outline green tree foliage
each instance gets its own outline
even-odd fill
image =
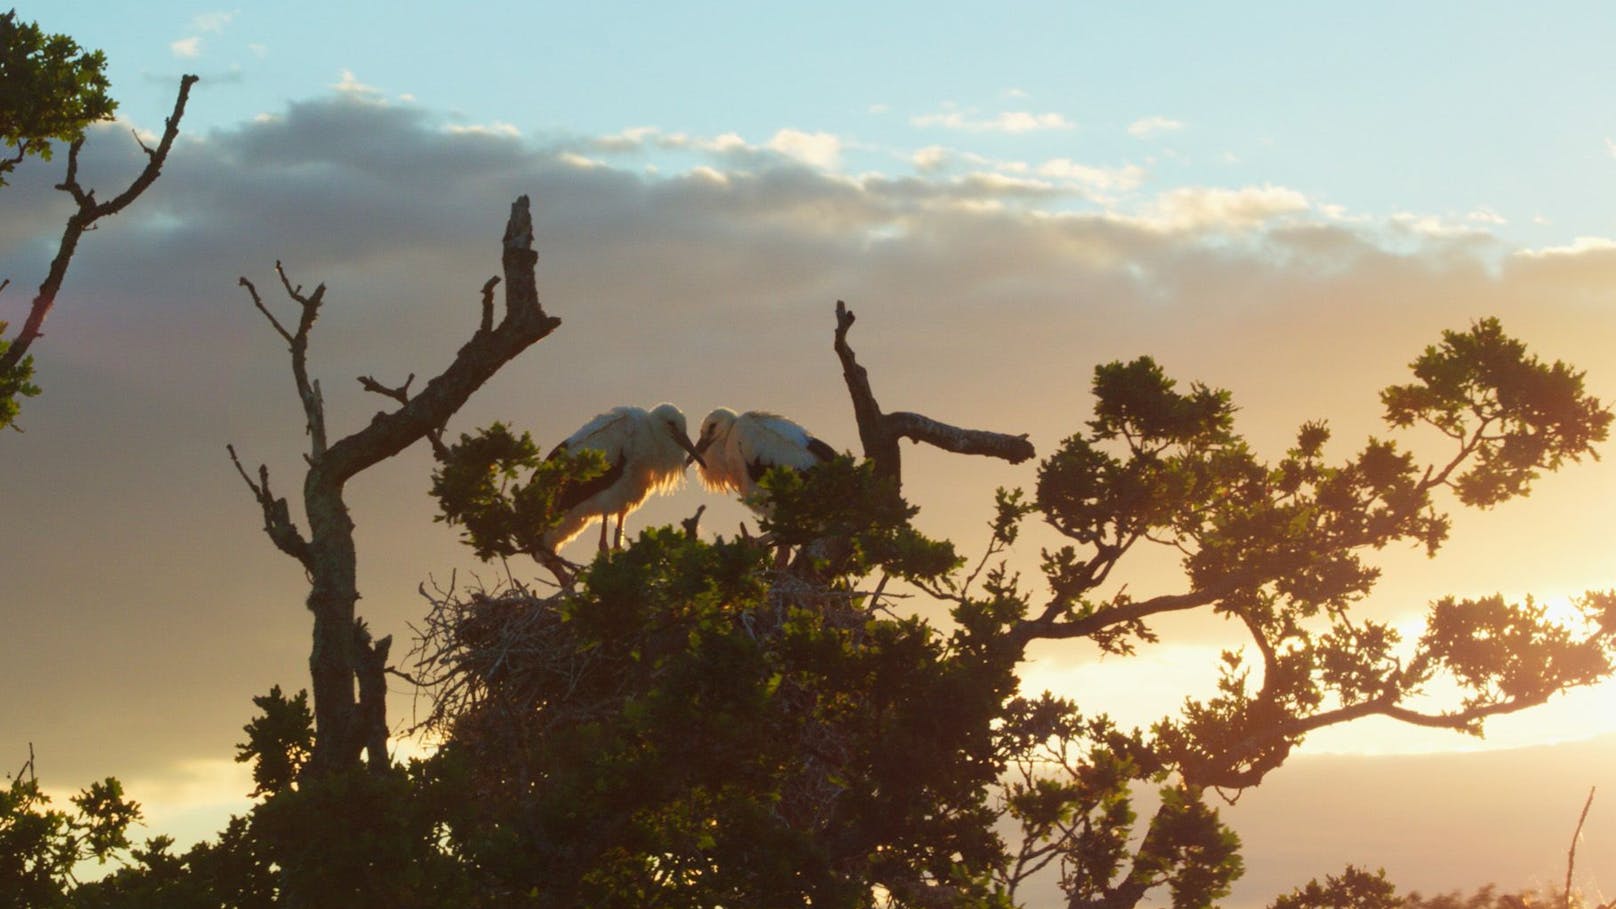
[[[80,818],[41,810],[37,790],[17,780],[0,814],[0,871],[71,906],[858,907],[1011,907],[1036,876],[1053,875],[1071,907],[1126,909],[1151,900],[1186,909],[1214,906],[1245,868],[1237,838],[1215,803],[1261,781],[1313,730],[1371,715],[1479,734],[1486,719],[1611,676],[1616,648],[1616,593],[1591,592],[1578,599],[1582,621],[1557,622],[1534,600],[1444,597],[1431,604],[1426,631],[1411,641],[1361,611],[1379,576],[1371,554],[1391,544],[1438,552],[1449,528],[1440,497],[1483,508],[1526,493],[1541,473],[1590,456],[1612,417],[1565,364],[1540,362],[1489,320],[1446,336],[1414,363],[1415,382],[1383,393],[1390,430],[1433,429],[1452,449],[1429,465],[1394,440],[1373,438],[1334,460],[1325,424],[1305,423],[1281,459],[1262,461],[1237,432],[1229,393],[1195,384],[1183,390],[1148,357],[1096,369],[1094,418],[1039,465],[1036,494],[998,492],[987,551],[973,563],[916,530],[896,472],[850,458],[763,479],[770,507],[764,537],[702,538],[695,525],[647,530],[625,550],[600,556],[548,596],[524,586],[440,591],[421,629],[415,672],[432,697],[427,726],[444,744],[429,760],[307,773],[314,733],[306,694],[261,696],[237,756],[253,762],[257,806],[213,841],[179,855],[157,837],[104,880],[74,888],[63,882],[74,860],[126,849],[115,783],[80,797]],[[1194,608],[1222,617],[1249,643],[1223,653],[1218,689],[1144,729],[1126,729],[1070,700],[1019,690],[1018,669],[1032,641],[1077,639],[1122,658],[1155,641],[1154,618]],[[498,424],[442,449],[433,487],[443,515],[485,559],[533,552],[565,485],[600,469],[599,459],[541,461],[530,439]],[[1273,909],[1521,909],[1518,897],[1399,897],[1383,876],[1352,868],[1278,898]],[[1181,588],[1131,594],[1119,566],[1136,548],[1171,546],[1181,559]],[[1043,553],[1038,597],[1010,565],[1026,519],[1037,515],[1070,541]]]
[[[1414,380],[1382,394],[1391,431],[1433,427],[1453,448],[1429,465],[1396,440],[1372,438],[1337,462],[1326,423],[1306,423],[1281,459],[1264,462],[1236,430],[1231,395],[1196,383],[1183,390],[1149,357],[1096,368],[1094,418],[1039,466],[1036,497],[1000,492],[988,554],[974,567],[915,532],[895,481],[846,459],[803,474],[776,472],[767,479],[769,543],[794,553],[788,565],[754,540],[704,542],[670,530],[649,532],[622,554],[600,560],[558,596],[479,591],[445,598],[430,621],[425,666],[439,690],[440,772],[466,786],[465,816],[449,824],[451,840],[506,892],[547,905],[989,905],[1010,900],[1035,873],[1056,873],[1072,905],[1131,907],[1156,890],[1177,907],[1211,906],[1243,870],[1238,840],[1207,799],[1261,782],[1312,730],[1374,714],[1478,734],[1485,719],[1611,675],[1616,596],[1593,591],[1580,599],[1581,625],[1556,624],[1538,603],[1444,597],[1431,606],[1427,631],[1413,642],[1357,611],[1380,577],[1372,552],[1394,544],[1438,552],[1450,526],[1439,497],[1482,508],[1528,492],[1540,473],[1592,456],[1612,417],[1565,363],[1543,363],[1487,319],[1429,349],[1413,364]],[[1030,641],[1079,638],[1124,657],[1157,640],[1152,618],[1194,608],[1225,617],[1250,643],[1224,653],[1218,690],[1144,730],[1124,730],[1064,699],[1019,693],[1014,671]],[[510,528],[543,522],[560,466],[545,475],[530,443],[499,427],[462,440],[435,483],[445,520],[495,533],[467,533],[482,554],[524,552]],[[1071,542],[1042,554],[1047,597],[1039,606],[1007,562],[1024,519],[1037,514]],[[1160,545],[1180,553],[1183,589],[1134,595],[1118,568],[1131,552]],[[894,578],[948,606],[951,621],[937,627],[901,610],[883,591]],[[1001,819],[1019,830],[1013,843],[1000,843]]]
[[[448,825],[454,849],[487,875],[482,890],[537,906],[861,906],[877,887],[896,895],[947,892],[955,905],[1002,905],[991,876],[1002,853],[988,794],[1004,763],[992,722],[1014,685],[1011,662],[969,628],[945,633],[914,617],[883,617],[886,600],[848,585],[846,572],[787,591],[772,568],[774,552],[754,539],[703,541],[679,530],[650,530],[618,557],[596,561],[563,595],[540,599],[522,592],[446,600],[434,616],[428,668],[441,668],[440,727],[451,739],[434,763],[459,788],[463,814]],[[803,477],[774,476],[768,485],[779,497],[773,528],[780,539],[824,539],[833,528],[846,565],[931,578],[958,565],[950,547],[925,540],[906,525],[912,511],[870,470],[844,461]]]
[[[263,712],[244,727],[249,740],[238,745],[237,762],[251,762],[255,787],[249,795],[254,797],[271,795],[289,790],[312,751],[314,727],[306,690],[290,698],[284,697],[278,684],[266,695],[253,697],[253,702]]]
[[[515,436],[507,426],[497,422],[473,436],[462,434],[458,443],[440,455],[440,464],[433,476],[431,492],[442,508],[436,520],[464,527],[463,538],[481,559],[526,554],[537,558],[544,550],[543,536],[563,518],[559,504],[568,485],[587,482],[603,474],[608,466],[599,452],[587,449],[576,452],[561,452],[555,459],[543,459],[528,432]]]
[[[140,819],[139,805],[124,798],[120,781],[109,777],[71,797],[72,811],[50,807],[51,799],[40,788],[31,759],[0,793],[0,907],[20,909],[45,909],[68,905],[68,895],[76,883],[74,867],[91,859],[104,863],[128,847],[127,828]]]
[[[1329,875],[1322,884],[1316,879],[1274,900],[1269,909],[1398,909],[1405,904],[1397,895],[1395,885],[1386,878],[1383,870],[1378,870],[1373,874],[1349,864],[1340,876]]]
[[[101,51],[84,51],[69,36],[44,33],[36,23],[19,22],[15,10],[0,14],[0,142],[11,148],[15,154],[0,160],[0,186],[6,185],[5,177],[29,154],[50,161],[53,142],[71,143],[82,138],[85,128],[94,122],[110,119],[118,106],[107,94],[109,84],[105,74],[106,58]]]
[[[1468,893],[1455,891],[1427,896],[1414,892],[1398,895],[1396,887],[1380,869],[1373,873],[1350,865],[1339,875],[1328,875],[1323,883],[1315,879],[1270,903],[1270,909],[1550,909],[1577,909],[1587,904],[1581,894],[1574,893],[1567,896],[1530,890],[1510,891],[1487,885]]]

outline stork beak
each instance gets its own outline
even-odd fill
[[[705,462],[700,455],[705,445],[699,448],[692,443],[687,434],[674,427],[669,427],[676,441],[690,456],[685,463],[687,467],[692,463],[696,463],[705,468]]]

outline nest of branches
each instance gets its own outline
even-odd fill
[[[661,659],[688,647],[694,624],[674,609],[605,642],[591,635],[574,613],[594,606],[568,590],[544,595],[519,584],[461,587],[421,589],[431,606],[416,634],[413,678],[427,707],[415,726],[465,753],[475,776],[493,791],[512,785],[521,788],[545,778],[543,743],[553,732],[620,717],[627,704],[659,684],[659,673],[676,671],[677,660]],[[800,760],[777,811],[792,825],[826,825],[841,787],[838,770],[852,755],[849,732],[814,680],[784,668],[772,700],[782,734],[789,734]],[[790,570],[771,570],[761,596],[722,610],[727,632],[746,636],[770,653],[794,612],[808,610],[819,627],[834,631],[851,649],[862,646],[873,613],[882,610],[882,593],[840,589]]]

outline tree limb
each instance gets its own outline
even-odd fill
[[[148,159],[144,168],[128,187],[108,202],[96,203],[93,190],[85,190],[77,181],[78,154],[83,142],[82,137],[70,144],[66,179],[55,188],[71,194],[78,208],[68,219],[55,256],[19,332],[0,356],[0,375],[8,374],[22,362],[34,341],[43,336],[42,327],[55,301],[81,236],[100,219],[117,213],[126,207],[156,180],[177,136],[191,87],[199,78],[194,75],[184,75],[182,79],[173,112],[166,120],[165,131],[157,149],[145,149]]]
[[[1017,464],[1035,457],[1035,451],[1026,434],[1016,435],[960,428],[912,412],[896,412],[885,416],[884,421],[891,432],[897,436],[928,444],[955,453],[993,457]]]
[[[532,249],[533,231],[528,196],[521,196],[513,205],[505,239],[504,263],[506,292],[504,317],[492,331],[477,331],[443,372],[428,382],[421,392],[393,412],[381,414],[366,427],[334,443],[318,469],[338,484],[367,468],[398,453],[433,430],[441,428],[475,391],[516,355],[554,331],[562,321],[545,313],[539,300],[534,269],[539,255]],[[485,284],[485,293],[491,293],[492,286]]]
[[[259,469],[259,482],[255,483],[245,470],[232,445],[227,444],[227,450],[232,462],[262,508],[265,522],[265,531],[277,548],[296,559],[307,569],[311,568],[311,559],[308,544],[290,518],[287,499],[274,497],[270,489],[267,466],[261,465]]]
[[[494,281],[485,282],[479,325],[446,368],[415,395],[408,393],[413,376],[398,388],[389,388],[369,376],[359,379],[362,387],[399,403],[395,410],[378,414],[368,425],[328,445],[319,382],[309,379],[306,359],[309,337],[323,299],[324,284],[306,296],[277,261],[276,270],[286,294],[301,306],[297,328],[290,330],[270,313],[250,281],[241,278],[256,307],[289,345],[295,379],[313,440],[303,487],[303,504],[309,530],[306,540],[291,524],[285,501],[270,494],[266,468],[255,483],[230,450],[232,459],[264,511],[266,530],[279,549],[299,559],[311,581],[307,604],[315,619],[310,659],[316,731],[314,752],[302,772],[315,777],[356,767],[363,753],[376,770],[386,766],[385,679],[389,637],[375,641],[355,614],[358,594],[354,525],[343,497],[346,480],[423,438],[434,439],[469,397],[511,359],[553,331],[561,321],[544,313],[537,295],[532,220],[526,195],[513,202],[503,241],[505,315],[497,326],[490,326]]]
[[[956,427],[913,412],[883,413],[876,399],[865,367],[859,364],[846,338],[856,318],[845,302],[838,300],[835,311],[837,320],[833,345],[843,368],[843,375],[851,397],[861,442],[866,457],[873,461],[878,475],[901,482],[900,439],[906,438],[957,453],[993,457],[1019,464],[1035,456],[1035,451],[1025,434],[1020,436]]]

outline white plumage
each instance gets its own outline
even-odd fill
[[[613,546],[620,547],[624,518],[654,492],[667,491],[677,486],[683,479],[688,457],[698,462],[702,460],[687,434],[685,417],[678,408],[665,402],[648,412],[640,407],[622,406],[597,416],[553,449],[549,457],[585,449],[600,451],[607,461],[608,471],[593,480],[576,484],[563,491],[560,506],[566,510],[562,521],[545,535],[545,542],[553,552],[578,535],[597,515],[602,520],[600,549],[606,549],[607,517],[617,515],[617,528]]]
[[[700,478],[709,490],[735,492],[754,510],[765,510],[755,497],[757,483],[770,468],[778,466],[804,470],[835,457],[834,449],[808,432],[804,427],[779,415],[762,411],[749,411],[739,414],[727,408],[714,409],[703,421],[696,449],[705,461],[699,468]]]

